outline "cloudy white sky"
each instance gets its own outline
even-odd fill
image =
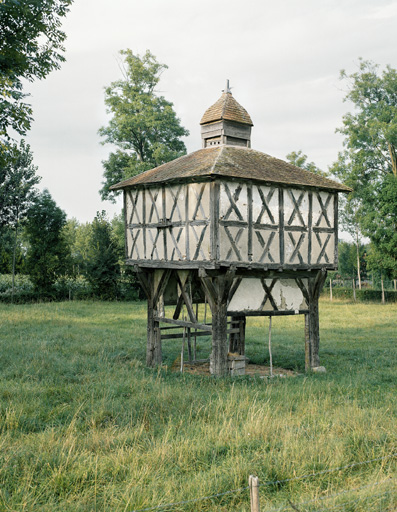
[[[42,181],[41,188],[48,188],[59,206],[81,222],[91,221],[98,210],[106,209],[110,216],[120,212],[121,205],[101,201],[99,194],[102,178],[101,160],[106,159],[111,147],[101,145],[97,130],[108,121],[104,104],[104,87],[121,77],[118,61],[118,50],[129,48],[142,55],[147,49],[170,68],[163,74],[159,89],[166,99],[173,102],[178,116],[191,135],[184,140],[189,153],[201,147],[199,122],[204,111],[217,100],[228,78],[235,98],[249,113],[253,120],[252,148],[283,159],[292,150],[301,150],[319,166],[325,169],[335,161],[343,140],[334,130],[340,126],[343,114],[351,109],[351,105],[343,102],[344,84],[339,81],[339,71],[355,72],[359,57],[396,68],[397,30],[397,0],[389,0],[75,0],[63,25],[66,35],[66,64],[43,81],[28,85],[35,121],[28,137]]]

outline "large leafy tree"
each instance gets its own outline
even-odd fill
[[[61,29],[61,20],[67,13],[72,0],[1,0],[0,5],[0,151],[0,156],[7,158],[7,144],[10,138],[10,128],[23,135],[29,130],[32,119],[32,108],[26,101],[27,95],[24,91],[23,80],[31,82],[35,79],[41,79],[47,76],[52,70],[57,69],[64,60],[63,51],[63,43],[65,39],[65,34]]]
[[[44,190],[36,199],[30,208],[28,213],[25,230],[29,246],[27,256],[27,270],[34,285],[37,293],[41,296],[46,296],[51,295],[52,290],[52,286],[58,277],[65,273],[68,266],[68,261],[69,257],[68,248],[63,232],[63,228],[66,223],[66,215],[64,211],[59,208],[47,190]]]
[[[180,138],[188,135],[188,131],[182,127],[173,108],[173,104],[160,95],[156,94],[156,87],[160,80],[160,76],[167,66],[158,62],[154,55],[149,50],[142,56],[136,55],[128,48],[120,52],[123,59],[123,78],[110,84],[105,90],[105,102],[108,113],[112,116],[107,126],[100,129],[99,133],[104,139],[103,144],[112,144],[116,149],[103,164],[104,168],[104,176],[103,187],[100,192],[103,199],[114,200],[115,192],[108,191],[110,186],[120,181],[183,155],[186,151],[185,144]]]
[[[343,127],[337,130],[345,136],[344,151],[339,154],[338,160],[330,170],[347,185],[354,189],[348,200],[354,207],[354,217],[359,223],[362,233],[370,239],[373,246],[372,267],[377,266],[395,277],[397,272],[397,162],[396,158],[397,138],[397,71],[388,66],[380,73],[378,66],[371,62],[360,60],[358,71],[349,75],[345,71],[341,71],[341,79],[349,85],[345,100],[352,102],[355,111],[347,114],[343,117]]]
[[[308,162],[308,158],[306,154],[305,154],[300,150],[296,151],[293,151],[286,155],[287,160],[292,164],[296,166],[304,169],[318,175],[323,176],[327,176],[327,173],[323,171],[312,162]]]
[[[112,227],[106,216],[104,211],[98,212],[92,223],[90,241],[90,246],[86,268],[86,276],[91,285],[94,295],[98,298],[107,300],[117,298],[118,282],[120,275],[119,255],[118,250],[117,243],[112,234]]]
[[[18,226],[20,220],[24,218],[29,208],[37,193],[35,186],[39,183],[40,177],[36,175],[37,167],[33,165],[33,156],[29,146],[22,140],[19,145],[13,144],[9,147],[10,157],[6,164],[0,167],[0,230],[5,227],[9,227],[14,228]]]
[[[0,239],[9,240],[11,232],[13,241],[12,244],[8,244],[8,249],[11,249],[12,256],[11,260],[12,282],[12,293],[14,293],[15,274],[17,261],[18,243],[18,232],[21,221],[25,220],[28,211],[34,200],[37,195],[37,190],[35,186],[39,183],[40,179],[36,174],[37,169],[33,164],[33,156],[28,145],[22,140],[19,145],[13,144],[10,147],[10,153],[11,157],[0,167]]]

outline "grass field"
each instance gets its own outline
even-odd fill
[[[15,306],[0,304],[0,511],[132,511],[247,487],[249,474],[257,475],[261,482],[292,479],[288,482],[260,487],[261,510],[293,510],[288,500],[299,510],[395,511],[396,507],[396,458],[387,457],[396,452],[396,347],[397,305],[368,305],[320,301],[321,363],[328,369],[326,374],[304,375],[304,346],[303,317],[273,318],[273,365],[296,370],[301,375],[287,378],[264,379],[248,377],[217,379],[170,372],[170,367],[180,351],[180,342],[169,342],[164,347],[164,368],[153,370],[144,368],[146,325],[144,304],[128,303],[72,302]],[[210,499],[158,509],[164,511],[249,511],[249,492],[245,490]],[[267,361],[267,318],[248,319],[247,356],[258,364]],[[296,477],[382,457],[388,458],[307,478]],[[209,341],[200,340],[200,357],[209,355]]]

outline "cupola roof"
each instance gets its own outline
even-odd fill
[[[249,114],[234,98],[229,87],[229,81],[227,81],[227,85],[221,97],[210,107],[205,112],[200,122],[201,125],[223,120],[235,122],[253,126],[253,123]]]

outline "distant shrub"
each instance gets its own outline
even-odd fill
[[[382,298],[382,294],[381,290],[377,290],[365,288],[361,289],[356,289],[356,297],[357,301],[362,302],[381,302]],[[353,288],[341,288],[333,287],[332,292],[333,298],[340,299],[344,299],[353,300]],[[391,290],[385,290],[385,301],[389,303],[397,303],[397,291]],[[323,288],[323,296],[329,297],[329,289]]]
[[[12,293],[12,274],[0,274],[0,302],[11,303],[22,303],[42,301],[85,300],[95,298],[91,285],[85,277],[81,275],[73,278],[65,276],[58,278],[45,295],[36,292],[33,285],[28,276],[19,274],[15,276],[14,295]],[[117,295],[113,299],[123,301],[135,301],[141,298],[141,291],[134,274],[126,274],[117,284]]]
[[[53,286],[57,300],[84,300],[92,297],[92,290],[91,286],[86,278],[81,275],[77,275],[79,276],[73,278],[69,277],[61,277],[57,279]]]
[[[345,288],[341,287],[335,288],[333,286],[332,291],[333,298],[349,299],[353,299],[353,292],[352,288]],[[323,290],[324,296],[326,293],[329,297],[329,289],[324,288]]]
[[[382,294],[381,290],[366,289],[356,290],[357,300],[364,302],[381,302],[382,298]],[[391,290],[385,290],[384,295],[385,293],[385,301],[391,303],[397,302],[397,291]]]

